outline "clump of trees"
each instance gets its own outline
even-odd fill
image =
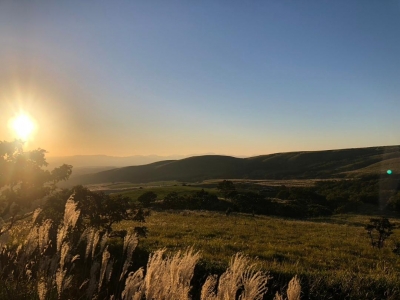
[[[152,192],[147,192],[138,198],[143,207],[155,207],[169,209],[201,209],[225,211],[229,208],[229,212],[235,211],[254,214],[273,215],[300,219],[331,215],[335,213],[357,212],[364,205],[374,206],[400,212],[400,178],[393,176],[385,178],[374,176],[366,176],[361,178],[354,178],[346,180],[337,180],[318,182],[313,186],[297,187],[264,187],[254,184],[235,183],[229,180],[222,180],[215,186],[219,191],[219,196],[203,190],[198,192],[184,195],[173,192],[156,202],[156,195]]]
[[[100,192],[94,192],[82,186],[76,186],[73,188],[60,191],[48,198],[44,205],[40,215],[38,216],[37,221],[39,222],[45,219],[51,219],[58,224],[62,221],[63,211],[66,203],[69,197],[68,195],[74,194],[74,198],[82,216],[82,221],[86,225],[107,230],[108,232],[112,232],[112,225],[121,221],[131,219],[137,212],[139,208],[134,205],[129,197],[121,195],[110,195]]]
[[[0,230],[0,235],[9,231],[17,221],[30,216],[32,212],[31,204],[40,199],[44,199],[41,212],[36,217],[36,222],[41,222],[50,218],[56,227],[62,222],[65,206],[71,194],[73,194],[84,223],[77,226],[89,226],[103,229],[111,233],[113,224],[130,218],[137,213],[137,209],[129,198],[121,195],[107,195],[103,193],[94,192],[82,186],[77,186],[71,189],[57,190],[57,183],[68,179],[72,172],[72,166],[65,164],[50,171],[46,169],[47,163],[45,157],[46,151],[42,149],[23,151],[23,142],[17,140],[13,142],[0,141],[0,218],[5,225]]]
[[[72,166],[65,164],[50,171],[45,168],[48,165],[45,158],[46,151],[42,149],[27,151],[23,151],[23,141],[16,140],[12,142],[0,141],[0,218],[9,225],[0,229],[0,236],[11,229],[15,222],[29,215],[29,210],[33,202],[50,195],[56,190],[56,184],[60,181],[68,179],[72,172]]]
[[[137,198],[138,202],[144,207],[148,207],[153,204],[154,204],[157,199],[157,194],[151,191],[148,191],[142,194],[142,195]]]
[[[224,198],[226,201],[228,196],[232,196],[235,194],[236,190],[236,189],[233,182],[228,180],[224,180],[220,182],[217,187],[223,194],[224,196]]]
[[[225,210],[229,205],[229,203],[222,201],[218,199],[217,195],[208,192],[203,189],[187,195],[182,195],[175,192],[172,192],[165,196],[163,200],[159,205],[160,208],[167,209],[188,209],[197,210],[201,209],[210,210]]]

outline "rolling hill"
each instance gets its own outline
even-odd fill
[[[156,181],[174,180],[191,182],[209,179],[245,178],[254,179],[272,179],[327,178],[355,176],[366,174],[380,174],[386,172],[386,168],[390,168],[396,173],[400,173],[400,146],[386,146],[384,147],[376,147],[318,151],[309,151],[281,153],[245,158],[237,158],[228,156],[212,155],[196,156],[178,160],[167,160],[145,165],[119,168],[75,177],[68,182],[69,185],[82,184],[91,184],[109,182],[125,182],[142,183]]]

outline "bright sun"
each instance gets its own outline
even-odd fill
[[[22,114],[18,116],[12,121],[12,127],[19,139],[26,140],[28,139],[35,128],[35,125],[33,121],[30,117],[25,114]]]

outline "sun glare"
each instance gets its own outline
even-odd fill
[[[35,129],[35,125],[33,121],[30,117],[25,114],[22,114],[18,116],[12,121],[12,128],[15,132],[18,138],[19,138],[26,141],[30,136],[34,130]]]

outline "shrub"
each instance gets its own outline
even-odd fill
[[[140,196],[139,195],[138,200],[142,205],[143,207],[147,207],[149,206],[156,201],[158,195],[151,191],[147,191],[149,192],[146,192]]]
[[[366,225],[365,228],[367,231],[371,241],[371,245],[380,249],[384,246],[384,242],[389,236],[393,234],[393,229],[394,227],[387,218],[383,217],[379,218],[371,218],[370,220],[370,224]]]

